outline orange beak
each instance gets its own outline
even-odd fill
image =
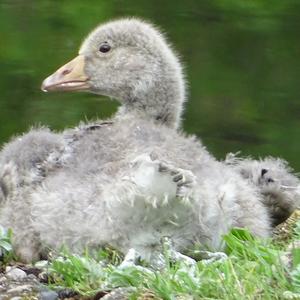
[[[77,57],[60,68],[55,72],[44,80],[41,87],[42,91],[46,92],[51,91],[76,91],[87,90],[91,87],[88,83],[88,77],[85,73],[84,69],[85,65],[85,57],[82,55],[78,55]]]

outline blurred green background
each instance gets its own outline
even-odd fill
[[[99,23],[122,16],[137,16],[155,23],[166,32],[174,47],[181,54],[189,84],[189,98],[184,117],[184,127],[187,132],[197,134],[210,151],[219,158],[224,158],[226,153],[240,150],[242,154],[257,157],[271,155],[286,158],[296,170],[300,172],[300,83],[300,0],[271,1],[253,0],[187,0],[183,1],[163,0],[58,0],[0,0],[0,143],[7,141],[9,137],[29,129],[31,125],[44,124],[55,130],[76,125],[80,120],[98,117],[103,118],[115,111],[117,104],[103,97],[79,93],[63,94],[45,94],[40,91],[41,81],[58,67],[73,57],[76,53],[81,41],[88,32]]]

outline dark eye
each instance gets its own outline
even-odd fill
[[[106,53],[110,51],[111,47],[108,43],[104,43],[100,45],[99,51],[103,53]]]

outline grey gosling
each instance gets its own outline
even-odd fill
[[[229,153],[225,159],[225,163],[231,166],[247,180],[251,183],[258,187],[259,190],[263,197],[263,203],[267,206],[274,226],[275,226],[283,222],[291,215],[294,210],[300,206],[300,183],[299,178],[294,175],[293,171],[285,160],[278,158],[269,157],[262,159],[256,160],[249,158],[240,158],[237,154]]]
[[[111,119],[82,125],[74,129],[69,129],[59,134],[43,129],[37,129],[14,139],[4,147],[0,155],[1,185],[0,224],[13,229],[14,237],[13,242],[18,255],[25,261],[32,261],[47,253],[48,248],[57,249],[64,245],[74,252],[80,252],[86,247],[97,247],[108,244],[124,252],[134,247],[143,258],[151,261],[153,254],[160,250],[162,237],[169,237],[175,250],[183,253],[196,242],[217,250],[222,244],[222,235],[235,226],[248,228],[255,236],[266,237],[272,232],[269,213],[258,188],[245,179],[233,167],[217,161],[209,154],[196,137],[183,134],[179,129],[185,94],[184,80],[180,63],[163,36],[151,25],[136,19],[122,19],[99,26],[85,39],[76,58],[62,67],[43,82],[42,89],[46,91],[87,91],[115,98],[121,103],[119,110]]]

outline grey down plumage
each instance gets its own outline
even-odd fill
[[[97,247],[108,244],[124,252],[133,247],[146,259],[150,259],[152,253],[159,249],[161,237],[169,236],[176,250],[183,252],[196,243],[217,249],[221,246],[221,236],[234,226],[247,227],[255,236],[266,237],[270,235],[272,226],[270,205],[265,200],[265,192],[261,185],[241,171],[240,161],[233,159],[222,162],[217,161],[194,136],[186,136],[180,129],[180,119],[185,98],[185,88],[181,65],[163,36],[151,25],[136,19],[122,19],[98,26],[84,41],[79,51],[79,56],[61,68],[45,80],[42,87],[44,91],[65,90],[84,90],[118,99],[121,104],[119,110],[111,119],[80,125],[57,134],[45,128],[32,129],[29,133],[15,138],[4,146],[0,154],[0,224],[13,229],[14,235],[13,243],[18,255],[25,261],[34,260],[47,253],[47,248],[57,249],[65,244],[71,251],[80,252],[85,247]],[[299,180],[287,170],[285,165],[276,165],[276,170],[285,170],[281,175],[293,178],[293,186],[299,187]],[[294,208],[300,199],[296,187],[287,200]],[[251,172],[261,174],[260,166]],[[280,201],[286,202],[284,195]]]

